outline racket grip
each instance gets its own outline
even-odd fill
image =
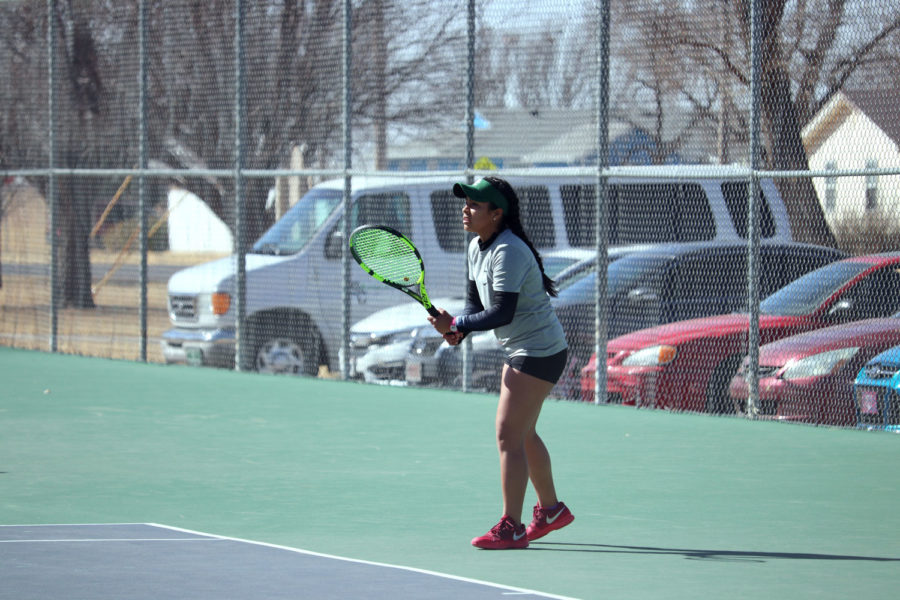
[[[429,306],[426,308],[429,314],[434,317],[439,317],[441,313],[433,306]]]

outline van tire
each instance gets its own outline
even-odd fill
[[[300,315],[287,315],[282,314],[253,321],[251,325],[252,355],[253,367],[256,372],[267,374],[301,375],[316,376],[319,370],[321,339],[316,329],[308,319]]]

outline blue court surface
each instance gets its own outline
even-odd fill
[[[264,543],[212,535],[154,524],[100,524],[82,525],[0,526],[0,598],[14,600],[49,598],[156,600],[173,597],[197,600],[290,599],[403,598],[444,599],[564,598],[428,571],[338,557]]]

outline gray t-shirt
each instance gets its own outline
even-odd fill
[[[540,270],[530,248],[508,228],[501,232],[486,250],[480,249],[477,237],[471,240],[468,251],[469,278],[475,282],[482,305],[486,307],[492,306],[493,291],[517,293],[518,297],[515,314],[511,322],[494,330],[495,335],[509,357],[523,356],[544,357],[553,355],[567,348],[565,335],[544,288]]]

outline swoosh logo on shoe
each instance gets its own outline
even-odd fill
[[[565,508],[562,509],[560,509],[558,513],[552,517],[547,516],[546,521],[547,525],[553,524],[558,517],[562,515],[565,510]]]
[[[523,533],[519,534],[514,533],[513,536],[513,541],[518,541],[524,537],[526,536],[526,532],[521,532]]]

